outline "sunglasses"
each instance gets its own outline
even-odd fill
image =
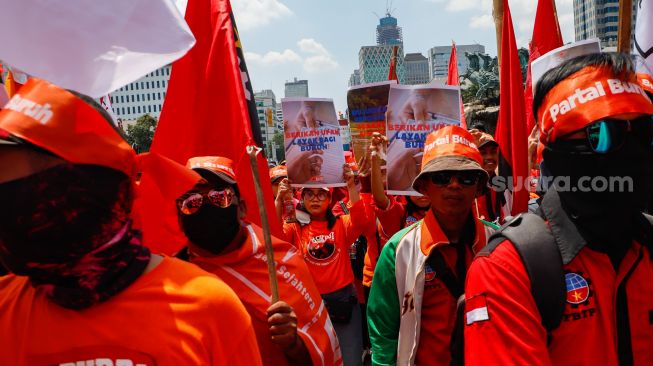
[[[475,171],[444,171],[440,172],[432,173],[430,176],[432,183],[438,186],[446,186],[450,184],[454,175],[459,183],[464,186],[471,186],[475,185],[479,182],[480,178],[480,174]]]
[[[304,197],[309,200],[312,200],[317,197],[318,200],[321,201],[325,200],[328,196],[328,192],[321,190],[316,193],[312,191],[308,190],[304,192]]]
[[[185,215],[191,215],[197,212],[201,208],[204,203],[204,199],[206,198],[208,203],[221,208],[227,208],[237,201],[235,192],[232,188],[228,187],[222,190],[211,190],[208,192],[203,194],[199,193],[195,193],[191,194],[186,198],[184,200],[178,201],[178,207],[181,213]]]
[[[646,116],[631,120],[617,120],[608,118],[596,121],[585,127],[586,139],[579,139],[559,140],[559,146],[565,148],[574,152],[583,154],[592,153],[605,154],[619,150],[624,144],[628,135],[632,136],[643,145],[649,147],[653,147],[653,116]]]

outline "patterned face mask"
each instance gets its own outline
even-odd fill
[[[150,258],[150,252],[140,245],[140,237],[132,231],[129,217],[132,201],[132,188],[130,179],[123,173],[99,166],[62,164],[24,178],[0,184],[0,200],[4,208],[0,211],[0,260],[8,270],[17,275],[28,276],[32,284],[61,306],[74,309],[82,309],[104,300],[128,286],[143,272]]]

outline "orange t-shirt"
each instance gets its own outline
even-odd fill
[[[349,252],[350,246],[363,232],[366,226],[367,215],[364,203],[360,200],[349,208],[351,214],[340,216],[332,228],[328,230],[326,221],[312,221],[308,224],[303,226],[296,223],[284,223],[283,230],[287,239],[300,250],[316,285],[321,294],[327,294],[343,288],[353,283],[354,279],[350,261]]]
[[[248,227],[247,239],[238,250],[222,255],[210,257],[199,257],[191,256],[191,262],[223,279],[239,296],[252,318],[262,359],[265,365],[289,365],[283,351],[271,342],[267,314],[271,301],[267,261],[261,228],[253,224]],[[336,333],[325,309],[321,297],[303,260],[295,247],[272,236],[280,300],[286,302],[293,308],[297,318],[298,333],[309,352],[314,365],[342,365],[342,360]]]
[[[105,302],[80,311],[66,309],[57,305],[32,287],[27,277],[11,276],[0,277],[0,365],[22,366],[65,365],[262,365],[249,315],[234,293],[224,282],[192,265],[172,258],[165,259],[151,271],[144,274],[126,289]]]

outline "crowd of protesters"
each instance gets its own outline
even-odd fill
[[[653,359],[653,218],[649,215],[653,194],[653,107],[650,90],[639,81],[629,57],[615,52],[576,57],[545,73],[535,88],[533,111],[538,123],[538,143],[548,177],[569,177],[575,184],[586,177],[629,177],[633,184],[627,192],[589,192],[539,186],[528,213],[508,213],[505,192],[492,189],[499,165],[499,144],[482,128],[445,127],[427,135],[419,173],[410,186],[420,195],[394,196],[386,194],[382,154],[387,139],[377,132],[371,139],[366,155],[343,166],[344,189],[320,187],[293,188],[284,165],[270,168],[276,211],[267,214],[283,226],[283,237],[272,238],[280,299],[270,298],[263,230],[245,219],[246,207],[257,203],[242,200],[232,157],[200,156],[189,159],[185,169],[161,168],[176,163],[162,159],[155,164],[142,163],[103,110],[91,99],[35,78],[20,89],[18,96],[37,105],[53,105],[52,116],[46,124],[27,109],[3,109],[0,114],[0,260],[7,272],[0,280],[0,365],[347,365],[507,365],[651,365]],[[141,243],[141,224],[132,214],[138,197],[140,214],[173,204],[187,245],[172,258],[153,253]],[[176,179],[193,183],[175,195],[165,183]],[[147,201],[146,189],[159,189],[165,201]],[[577,102],[563,114],[560,105],[576,94]],[[591,88],[619,83],[623,88],[603,88],[590,97]],[[154,187],[145,187],[146,175]]]

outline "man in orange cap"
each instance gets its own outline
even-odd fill
[[[265,365],[337,365],[342,363],[336,335],[319,293],[301,256],[292,245],[273,237],[272,242],[276,264],[280,301],[270,305],[271,298],[267,261],[262,230],[255,225],[244,222],[246,207],[245,202],[241,200],[232,161],[224,157],[209,156],[190,158],[186,166],[202,176],[204,180],[177,200],[179,221],[189,241],[188,246],[178,255],[186,258],[203,269],[219,276],[238,294],[252,318],[262,359]]]
[[[641,214],[653,188],[653,104],[637,81],[632,62],[627,54],[605,53],[576,57],[545,73],[536,86],[533,108],[540,130],[540,141],[544,144],[543,158],[553,180],[536,213],[520,215],[503,229],[479,254],[470,268],[466,285],[465,361],[466,365],[650,365],[653,356],[653,217]]]
[[[141,233],[133,227],[134,217],[132,206],[137,188],[134,183],[139,158],[117,131],[105,111],[88,97],[64,90],[44,81],[31,78],[0,112],[0,197],[3,207],[0,211],[0,261],[12,274],[0,278],[0,365],[59,365],[98,364],[181,365],[200,364],[259,365],[260,360],[250,318],[232,290],[217,278],[187,263],[153,254],[141,244]],[[175,169],[173,162],[160,157],[150,156],[150,160],[169,173]],[[157,177],[193,184],[200,177],[169,174]],[[147,181],[156,181],[156,173],[147,163],[142,169]]]
[[[499,145],[490,134],[476,130],[470,130],[470,133],[474,136],[476,144],[483,159],[483,169],[488,173],[490,181],[496,176],[496,171],[498,166],[499,152]],[[498,192],[493,189],[488,189],[484,194],[476,199],[475,206],[478,217],[489,222],[500,222],[502,218],[502,196],[503,192]]]
[[[449,365],[451,360],[449,346],[455,318],[457,298],[463,293],[466,270],[475,253],[486,245],[486,229],[472,211],[474,199],[484,191],[489,176],[482,166],[482,158],[470,133],[459,126],[448,126],[428,135],[425,145],[421,171],[412,184],[418,192],[430,198],[431,207],[424,219],[396,233],[384,247],[378,260],[367,308],[368,320],[372,345],[372,363],[380,365],[411,365],[416,364]]]

